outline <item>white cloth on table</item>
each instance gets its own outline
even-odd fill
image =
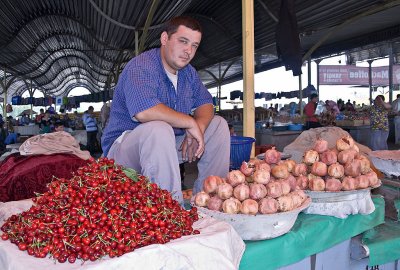
[[[309,214],[314,214],[332,216],[343,219],[347,218],[349,214],[350,215],[361,214],[366,215],[370,214],[375,211],[375,206],[371,198],[370,189],[363,190],[359,190],[340,192],[308,192],[307,194],[311,197],[312,201],[311,205],[302,212]]]
[[[174,240],[169,243],[162,245],[157,244],[144,247],[118,257],[111,259],[107,257],[101,260],[93,262],[88,261],[83,264],[78,260],[73,264],[67,263],[56,263],[50,258],[39,259],[29,255],[25,252],[20,251],[17,246],[8,241],[0,241],[0,270],[41,270],[45,269],[60,270],[118,270],[123,269],[128,270],[147,270],[166,269],[227,270],[239,268],[240,261],[245,249],[245,245],[243,241],[233,228],[232,226],[225,222],[219,221],[210,217],[203,217],[193,225],[194,228],[200,230],[201,234],[187,236]],[[4,219],[13,214],[29,209],[32,203],[28,200],[3,203],[0,206],[0,225],[4,223]]]

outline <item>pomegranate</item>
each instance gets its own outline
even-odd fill
[[[282,195],[286,195],[290,193],[291,189],[289,182],[286,180],[280,180],[280,181],[282,188]]]
[[[284,180],[286,182],[290,185],[290,191],[293,191],[297,189],[297,182],[296,178],[292,175],[290,173],[289,177]]]
[[[308,165],[312,165],[314,162],[319,161],[319,153],[314,150],[307,150],[304,155],[303,162]]]
[[[270,180],[270,172],[266,170],[256,170],[253,175],[253,181],[256,183],[263,184],[267,184]]]
[[[289,176],[289,172],[287,166],[283,164],[279,164],[277,165],[276,165],[272,168],[271,172],[274,177],[277,178],[285,179],[286,178]]]
[[[338,151],[342,151],[347,150],[353,147],[354,145],[354,141],[352,137],[350,136],[346,136],[341,138],[336,141],[336,146],[338,150]]]
[[[327,165],[324,163],[319,161],[315,161],[317,162],[314,162],[311,168],[311,174],[319,176],[325,176],[327,173]]]
[[[228,173],[226,181],[228,183],[234,187],[240,184],[245,182],[245,175],[239,170],[233,170]]]
[[[315,191],[324,191],[325,189],[325,181],[321,178],[318,177],[316,178],[309,179],[309,186],[310,190]]]
[[[294,169],[296,165],[296,162],[294,160],[288,159],[284,161],[283,160],[283,164],[285,164],[286,165],[289,172],[292,172]]]
[[[322,153],[328,150],[328,143],[327,141],[322,139],[323,138],[318,138],[320,139],[317,139],[314,145],[313,150],[314,150],[319,153]]]
[[[371,171],[370,162],[368,158],[362,155],[358,155],[360,156],[356,159],[360,160],[361,165],[360,170],[361,174],[366,174],[370,172]]]
[[[303,190],[297,190],[291,193],[298,195],[299,197],[300,195],[300,197],[303,203],[307,198],[307,196]]]
[[[340,191],[342,188],[342,184],[339,179],[333,178],[328,178],[325,183],[325,190],[328,191]]]
[[[350,149],[342,151],[338,154],[338,160],[341,164],[345,164],[353,161],[355,157],[356,153],[353,149]]]
[[[282,212],[289,211],[293,209],[293,201],[291,196],[287,195],[277,198],[278,204],[278,210]]]
[[[379,180],[377,174],[373,171],[371,170],[370,172],[365,175],[368,178],[369,182],[369,186],[374,187],[378,185],[379,185]]]
[[[258,209],[259,207],[257,201],[256,201],[252,199],[245,199],[241,204],[240,212],[244,214],[255,215],[258,213]]]
[[[230,184],[226,183],[222,183],[224,184],[219,185],[217,189],[217,194],[220,198],[224,200],[229,198],[232,197],[233,193],[233,188]]]
[[[241,167],[240,166],[240,171],[247,177],[252,175],[255,170],[255,166],[250,165],[250,163],[248,163],[244,161],[243,160]]]
[[[320,154],[320,161],[324,163],[329,166],[329,165],[333,164],[337,162],[337,152],[333,150],[330,149]]]
[[[356,177],[356,179],[358,182],[358,188],[360,189],[364,189],[369,187],[369,177],[365,175],[360,175]]]
[[[281,153],[274,148],[276,147],[271,147],[273,148],[269,149],[265,152],[265,156],[264,159],[266,163],[271,164],[277,164],[281,159]]]
[[[274,182],[269,182],[266,186],[267,192],[267,196],[274,198],[276,198],[282,196],[282,186],[280,181],[272,181]]]
[[[357,189],[358,187],[358,182],[355,178],[348,176],[347,176],[343,178],[342,183],[342,189],[346,191],[353,190]]]
[[[210,175],[212,176],[208,176],[204,181],[203,186],[203,190],[207,193],[215,193],[217,190],[218,185],[219,185],[225,182],[224,181],[221,177],[217,176],[216,176]]]
[[[295,193],[290,193],[289,196],[291,196],[293,203],[293,209],[297,209],[296,208],[301,206],[303,201],[301,196],[299,194]]]
[[[234,188],[233,193],[234,197],[241,201],[245,200],[245,199],[249,198],[250,190],[249,186],[245,184],[240,184]]]
[[[344,168],[341,164],[337,163],[333,164],[328,167],[328,175],[334,178],[342,178],[344,175]]]
[[[298,176],[296,180],[297,186],[302,190],[304,190],[308,188],[308,178],[306,176],[300,175],[302,176]]]
[[[218,196],[214,196],[210,198],[207,203],[207,208],[211,210],[217,211],[221,211],[223,202]]]
[[[266,197],[264,198],[262,198],[259,202],[259,212],[262,214],[272,214],[277,212],[278,210],[278,203],[274,198]]]
[[[208,201],[210,198],[209,194],[203,191],[201,191],[195,195],[194,202],[196,206],[203,207],[207,206]]]
[[[227,213],[228,214],[235,214],[239,213],[241,207],[241,203],[238,199],[231,197],[223,202],[222,206],[223,212]]]
[[[296,164],[292,172],[292,173],[294,176],[307,175],[307,165],[303,163],[298,163],[300,164]]]
[[[256,170],[264,170],[270,172],[271,172],[271,166],[268,164],[264,162],[262,163],[258,163],[256,166]]]
[[[360,176],[361,168],[361,161],[357,159],[356,159],[351,162],[346,164],[345,163],[344,170],[346,176],[357,177],[359,174]]]
[[[266,196],[267,195],[267,191],[266,187],[262,184],[250,184],[250,192],[249,196],[251,199],[258,200]]]

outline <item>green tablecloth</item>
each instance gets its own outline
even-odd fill
[[[363,244],[367,245],[369,249],[370,253],[369,258],[369,265],[373,266],[376,265],[382,265],[400,259],[400,224],[396,222],[390,220],[386,220],[385,224],[380,225],[364,233],[362,240]]]
[[[376,210],[369,215],[351,215],[345,219],[339,219],[334,217],[318,215],[308,215],[301,212],[292,229],[286,234],[277,238],[259,241],[246,241],[246,249],[240,264],[240,269],[247,270],[263,269],[264,270],[277,268],[295,263],[309,256],[323,251],[333,246],[354,236],[364,232],[380,224],[384,223],[384,201],[382,197],[373,198]]]

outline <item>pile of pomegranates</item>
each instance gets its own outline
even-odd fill
[[[162,244],[181,237],[185,235],[198,234],[198,230],[193,230],[192,225],[198,218],[197,209],[193,208],[189,211],[184,210],[177,201],[173,200],[169,192],[161,189],[154,183],[150,183],[148,179],[132,170],[126,170],[114,164],[114,161],[106,158],[101,158],[97,161],[93,160],[85,166],[78,169],[71,179],[56,179],[49,183],[47,192],[34,198],[34,204],[28,211],[9,217],[1,228],[3,240],[9,240],[30,255],[40,258],[44,258],[49,255],[60,263],[67,262],[74,263],[77,259],[94,261],[107,255],[112,258],[150,244]]]
[[[265,160],[253,159],[248,162],[243,162],[240,170],[234,170],[229,172],[226,178],[222,178],[217,176],[210,176],[204,180],[203,190],[194,196],[194,201],[195,205],[201,207],[206,207],[211,210],[220,211],[230,214],[248,214],[252,215],[261,214],[272,214],[278,212],[283,212],[292,210],[299,207],[307,198],[306,194],[297,186],[296,178],[290,173],[296,169],[299,173],[307,168],[295,168],[295,162],[291,160],[281,161],[281,156],[279,152],[274,149],[266,150]]]
[[[347,136],[337,140],[336,147],[329,149],[327,140],[318,139],[312,149],[305,152],[302,163],[297,163],[293,160],[281,160],[281,153],[273,148],[266,151],[264,160],[252,159],[248,162],[243,162],[240,169],[229,172],[225,179],[214,175],[204,180],[203,191],[195,195],[194,202],[197,206],[232,214],[242,213],[254,215],[258,213],[269,214],[293,210],[301,205],[307,197],[303,190],[322,191],[329,191],[333,192],[354,190],[377,186],[379,182],[377,175],[371,168],[369,159],[360,153],[358,148],[351,136]]]
[[[317,140],[313,148],[305,152],[304,156],[303,163],[307,165],[307,174],[304,174],[304,185],[300,188],[316,191],[346,191],[358,189],[363,189],[379,185],[379,180],[376,173],[371,169],[369,159],[360,153],[358,148],[351,136],[347,136],[341,138],[336,141],[336,147],[328,150],[328,142],[322,139]],[[306,183],[308,180],[308,188]]]

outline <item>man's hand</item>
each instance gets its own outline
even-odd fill
[[[186,134],[185,138],[182,143],[179,150],[183,151],[182,152],[182,157],[184,161],[186,161],[191,162],[196,160],[196,158],[200,158],[203,153],[205,148],[204,139],[203,133],[202,133],[197,125],[195,125],[195,127],[187,129],[186,130]]]

